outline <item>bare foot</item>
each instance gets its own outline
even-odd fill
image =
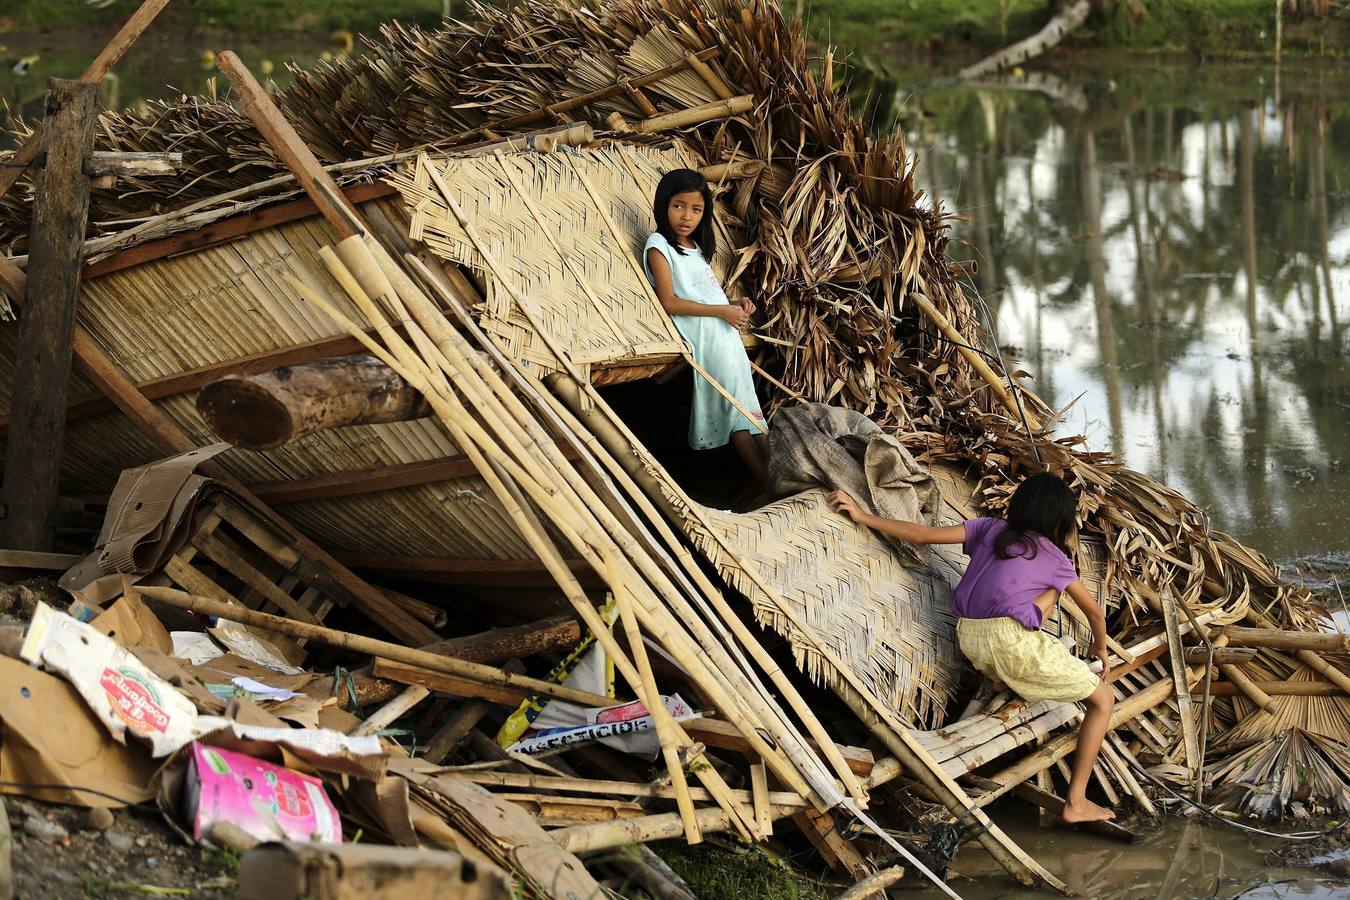
[[[1113,810],[1096,804],[1085,799],[1080,801],[1066,803],[1061,815],[1062,819],[1067,823],[1072,824],[1086,822],[1110,820],[1116,818]]]

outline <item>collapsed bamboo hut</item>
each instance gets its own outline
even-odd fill
[[[966,560],[954,549],[909,567],[880,540],[828,511],[817,489],[748,512],[726,512],[726,485],[690,471],[658,420],[680,419],[691,357],[645,280],[636,254],[650,229],[650,196],[663,170],[695,166],[716,183],[723,249],[713,265],[730,289],[758,301],[751,356],[775,407],[803,399],[854,408],[882,424],[934,473],[943,522],[1001,510],[1022,475],[1046,467],[1062,473],[1079,494],[1079,566],[1108,609],[1118,704],[1095,782],[1106,796],[1153,812],[1160,797],[1141,760],[1188,792],[1219,784],[1235,804],[1278,815],[1284,803],[1341,804],[1345,756],[1327,748],[1350,733],[1350,678],[1344,646],[1280,644],[1280,634],[1322,632],[1326,615],[1260,554],[1209,528],[1205,513],[1174,491],[1052,432],[1053,411],[984,354],[978,303],[945,253],[949,224],[913,187],[914,160],[898,136],[875,137],[850,113],[831,52],[811,56],[800,26],[763,1],[608,0],[594,4],[531,2],[430,31],[391,24],[358,55],[300,73],[275,102],[327,175],[264,127],[266,103],[236,82],[236,97],[187,97],[100,119],[100,150],[181,152],[185,171],[178,181],[130,177],[93,193],[78,317],[77,367],[62,463],[62,493],[97,506],[125,469],[227,438],[236,446],[213,458],[217,476],[279,513],[341,566],[373,581],[449,585],[476,604],[580,618],[617,664],[627,694],[650,702],[670,781],[643,794],[655,805],[550,832],[570,853],[722,829],[762,841],[788,816],[832,864],[858,878],[895,853],[913,853],[870,821],[871,800],[889,790],[934,804],[917,822],[965,826],[1018,880],[1064,886],[998,829],[982,808],[1010,791],[1053,809],[1053,771],[1073,749],[1076,705],[969,696],[948,605]],[[439,639],[420,605],[348,591],[353,604],[394,640],[418,648]],[[630,797],[633,786],[482,772],[473,778],[541,813],[547,791]],[[379,666],[383,678],[460,697],[483,671],[420,667],[407,659]],[[170,604],[202,591],[201,572],[182,559],[147,582],[144,595]],[[1297,759],[1319,758],[1318,786],[1285,784],[1273,802],[1243,762],[1253,754],[1287,780]],[[30,198],[16,189],[0,205],[0,241],[21,262]],[[314,584],[292,579],[269,608],[314,620]],[[687,727],[660,712],[673,684],[715,716]],[[0,326],[0,407],[14,377],[14,329]],[[856,843],[842,839],[829,816],[839,810],[866,823]],[[617,604],[613,634],[598,610],[605,594]],[[708,758],[712,747],[741,753],[733,766]],[[1260,686],[1279,681],[1316,686],[1283,694]],[[1066,609],[1054,626],[1086,638]],[[229,567],[210,539],[204,554]]]

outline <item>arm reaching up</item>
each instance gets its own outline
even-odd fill
[[[965,530],[963,525],[941,526],[927,526],[916,523],[906,522],[868,514],[859,507],[856,500],[844,491],[836,491],[827,496],[827,501],[833,510],[847,516],[854,522],[885,534],[913,544],[959,544],[965,541]]]
[[[1088,620],[1093,634],[1093,644],[1090,652],[1102,661],[1101,680],[1106,682],[1110,673],[1110,666],[1107,642],[1105,616],[1099,604],[1092,596],[1080,579],[1070,584],[1066,591],[1071,599]]]

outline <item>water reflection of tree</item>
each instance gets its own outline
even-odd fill
[[[1288,88],[1278,124],[1249,102],[1155,103],[1145,96],[1111,98],[1120,110],[1086,118],[1052,112],[1047,102],[1030,96],[1000,97],[992,136],[979,103],[970,96],[927,104],[954,139],[941,175],[951,205],[974,216],[989,206],[989,238],[978,236],[979,222],[962,223],[957,230],[981,246],[999,287],[1008,286],[1004,336],[1031,356],[1042,394],[1053,403],[1068,402],[1057,394],[1055,332],[1069,331],[1091,357],[1086,369],[1102,386],[1096,404],[1114,449],[1150,430],[1156,437],[1138,463],[1165,480],[1176,474],[1197,500],[1225,510],[1225,523],[1244,532],[1276,522],[1296,533],[1315,533],[1317,512],[1290,500],[1300,492],[1300,472],[1328,475],[1319,447],[1337,447],[1345,441],[1347,378],[1335,280],[1347,264],[1334,251],[1337,233],[1350,228],[1350,205],[1343,200],[1350,177],[1350,117],[1329,115],[1326,104]],[[1097,342],[1086,333],[1095,324]]]

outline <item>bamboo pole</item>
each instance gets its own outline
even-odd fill
[[[1228,635],[1230,645],[1236,647],[1264,647],[1287,650],[1310,650],[1326,652],[1345,652],[1350,649],[1350,634],[1292,631],[1269,628],[1253,628],[1230,625],[1223,628],[1221,633]]]
[[[1350,694],[1350,677],[1333,666],[1314,651],[1305,649],[1297,652],[1296,657],[1301,662]],[[1250,618],[1261,628],[1272,629],[1276,627],[1274,623],[1260,614],[1253,613]]]
[[[932,323],[952,342],[958,351],[987,384],[999,400],[1016,419],[1020,419],[1024,412],[1032,429],[1038,431],[1044,426],[1032,412],[1020,408],[1000,378],[980,355],[969,346],[969,341],[956,329],[942,312],[923,294],[917,291],[912,291],[907,295]]]
[[[721,100],[731,100],[734,95],[732,91],[716,73],[716,72],[694,53],[688,53],[686,57],[686,61],[691,69],[701,77]]]
[[[501,423],[512,421],[513,415],[528,428],[534,426],[534,433],[520,433],[515,436],[523,446],[531,446],[534,452],[524,454],[524,458],[537,462],[542,456],[558,467],[550,473],[541,469],[544,479],[556,482],[566,491],[571,484],[585,485],[576,479],[563,476],[569,464],[550,435],[543,431],[515,394],[502,383],[493,381],[489,367],[483,366],[475,353],[391,259],[386,259],[387,276],[399,286],[398,294],[420,313],[425,314],[424,323],[444,339],[447,346],[436,346],[433,355],[437,355],[447,374],[453,374],[457,385],[468,386],[484,416],[491,421]],[[666,719],[664,733],[677,739],[681,748],[691,743],[662,706],[651,712],[656,723]],[[611,567],[614,563],[612,556],[609,561],[592,560],[592,564],[607,572],[616,595],[635,581],[635,577],[618,576]],[[599,512],[599,497],[572,497],[581,502],[581,508]],[[610,531],[621,543],[630,540],[630,535],[616,525]],[[716,791],[729,795],[719,776],[710,775]],[[495,399],[510,409],[494,407],[490,383],[500,387]],[[420,325],[407,320],[404,325],[414,334],[420,333]],[[585,539],[577,535],[572,542],[585,554]],[[672,635],[662,632],[655,635],[669,644]],[[371,251],[382,254],[382,249],[372,243]],[[468,366],[454,364],[455,359],[468,361]],[[562,528],[558,514],[554,515],[555,524]],[[406,316],[406,308],[400,306],[399,315]],[[481,387],[475,376],[485,376]]]
[[[196,613],[210,615],[282,634],[364,654],[394,660],[480,683],[513,688],[526,692],[538,693],[586,706],[607,706],[615,704],[615,699],[526,676],[508,673],[497,668],[444,656],[380,640],[281,617],[170,588],[140,585],[135,590],[155,601]]]
[[[424,364],[414,359],[411,350],[392,329],[336,255],[325,247],[320,256],[389,346],[402,358],[396,361],[330,305],[292,277],[290,281],[378,355],[382,355],[392,367],[408,364],[403,376],[424,391],[458,445],[463,446],[526,537],[607,650],[631,685],[641,691],[641,677],[613,643],[613,639],[538,522],[528,510],[528,504],[513,483],[537,491],[536,501],[549,508],[550,495],[538,487],[510,454],[497,452],[490,459],[479,449],[496,445],[451,394],[442,374],[440,391],[413,369]],[[404,317],[425,357],[434,358],[439,352],[422,331]],[[699,768],[700,777],[715,795],[727,791],[716,772],[708,766]],[[372,277],[376,289],[394,309],[402,305],[387,280]],[[658,697],[646,706],[656,722],[668,715]],[[354,259],[361,252],[349,240],[344,250]],[[565,515],[554,515],[553,522],[567,532]],[[579,550],[588,550],[585,542],[575,535],[572,540]],[[682,767],[671,774],[678,785],[682,780]],[[490,417],[493,422],[504,422],[510,417]],[[535,459],[529,454],[520,453],[518,458]],[[739,823],[745,818],[737,813],[732,816]],[[725,708],[734,709],[735,703],[725,703]],[[473,434],[473,441],[466,435],[465,428]],[[369,264],[359,267],[369,273]]]
[[[830,648],[814,640],[810,630],[753,567],[745,567],[741,571],[790,623],[795,632],[808,642],[842,677],[837,694],[889,751],[946,805],[954,815],[969,815],[985,828],[977,839],[1019,883],[1030,886],[1039,880],[1056,891],[1065,892],[1065,886],[1014,843],[980,809],[973,809],[970,798],[913,737],[908,727],[860,681]],[[667,505],[667,515],[678,522],[686,514],[699,521],[701,528],[727,558],[737,558],[733,550],[699,517],[688,498],[682,498],[685,513],[673,506],[658,485],[652,488],[651,496]],[[604,413],[611,425],[629,447],[639,448],[640,457],[647,458],[638,441],[598,394],[592,392],[587,398]]]
[[[427,171],[437,186],[452,213],[500,284],[504,287],[554,354],[562,370],[579,383],[582,379],[564,352],[553,342],[550,334],[537,319],[533,306],[520,295],[495,258],[489,251],[474,225],[467,219],[448,186],[441,177],[435,166],[428,164]],[[774,765],[779,776],[786,779],[787,786],[804,794],[812,790],[800,781],[801,776],[793,769],[782,764],[777,753],[765,743],[754,728],[732,716],[727,717],[741,728],[743,734],[760,755]],[[616,526],[611,534],[625,546],[632,546],[632,537],[620,526]],[[714,665],[709,665],[706,670],[713,680],[705,684],[705,688],[718,684],[719,669]],[[542,449],[545,454],[557,451],[551,439]],[[588,505],[598,515],[605,511],[604,504]],[[573,486],[585,488],[585,481],[574,481]],[[629,557],[639,562],[644,559],[640,553]],[[737,705],[728,696],[727,708],[733,708]],[[705,652],[710,643],[701,648],[695,645],[695,651]],[[676,593],[667,593],[667,599],[678,599]],[[577,171],[584,183],[588,184],[583,172]],[[594,200],[603,212],[603,205],[593,196]],[[661,612],[668,618],[670,614],[662,608]],[[606,214],[611,228],[616,228]],[[697,652],[695,658],[703,658]]]
[[[645,798],[669,800],[676,799],[673,786],[648,783],[628,782],[506,772],[451,768],[455,775],[480,785],[546,791],[574,792],[631,798]],[[788,791],[770,791],[765,795],[769,804],[782,807],[809,808],[811,804],[799,795]],[[752,791],[734,789],[730,795],[743,803],[754,803]],[[690,796],[697,800],[712,801],[711,795],[704,788],[690,788]]]
[[[835,747],[833,742],[778,666],[773,663],[762,646],[748,631],[728,606],[719,610],[722,619],[733,631],[742,644],[746,646],[801,718],[848,789],[861,803],[865,795],[853,774]],[[692,559],[688,558],[685,567],[686,572],[694,576],[702,593],[716,605],[722,603],[721,592],[715,588]],[[454,297],[448,296],[441,290],[443,300],[451,307],[464,326],[476,332],[478,338],[486,349],[493,346],[486,336],[478,331],[471,318]],[[663,517],[647,502],[645,512],[648,520],[664,531],[663,535],[669,547],[683,547],[666,525]],[[559,414],[566,412],[560,406],[553,409],[558,432],[572,441],[576,435],[586,433],[575,420],[570,422],[562,421]],[[518,193],[533,211],[534,207],[527,193],[503,160],[498,160],[503,172]],[[408,260],[435,291],[440,286],[418,259],[410,256]],[[549,400],[539,397],[548,393],[517,383],[522,393],[541,400],[545,409],[550,408]],[[554,354],[561,357],[563,351],[551,342],[551,338],[538,321],[531,320]],[[629,481],[628,494],[644,504],[646,495]],[[517,395],[501,383],[499,391],[504,400],[515,403]],[[604,210],[583,172],[577,170],[598,208]],[[500,353],[497,360],[503,371],[514,373],[514,368]],[[447,185],[438,179],[438,184],[448,203],[454,202]],[[550,235],[549,239],[556,253],[568,264],[565,254]],[[608,457],[603,448],[596,444],[592,447],[592,452],[600,451],[599,456]],[[584,382],[574,376],[571,383],[580,390]],[[616,463],[607,467],[612,473],[624,471]],[[584,286],[585,280],[580,273],[574,273]],[[687,625],[698,621],[691,617],[685,620]],[[611,230],[617,229],[606,214]],[[531,312],[522,304],[525,314],[530,318]],[[592,298],[593,302],[600,304],[599,298]],[[517,376],[518,382],[524,381]]]
[[[753,95],[743,95],[721,100],[714,101],[684,110],[655,116],[639,121],[632,126],[634,130],[641,133],[656,133],[690,127],[716,119],[734,116],[747,112],[754,108],[755,103]]]
[[[1341,686],[1329,681],[1253,681],[1250,685],[1273,698],[1279,696],[1311,697],[1344,696],[1350,694]],[[1246,696],[1244,689],[1233,683],[1216,681],[1211,684],[1210,691],[1213,696]]]

